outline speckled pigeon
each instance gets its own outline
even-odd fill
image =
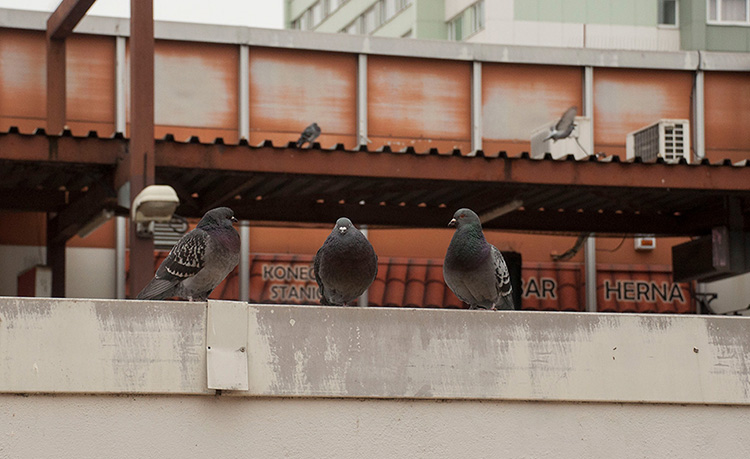
[[[372,283],[376,276],[378,267],[376,255],[372,246],[365,236],[356,228],[348,218],[343,217],[338,219],[332,231],[316,254],[313,263],[314,272],[320,291],[320,302],[324,305],[346,305],[360,296]]]
[[[191,301],[205,301],[214,288],[239,264],[240,238],[232,223],[237,221],[232,210],[226,207],[220,207],[208,211],[193,230],[184,235],[173,248],[157,270],[154,279],[138,294],[137,299],[159,300],[176,296]]]
[[[547,137],[543,141],[551,139],[555,141],[567,138],[572,132],[575,126],[574,122],[577,112],[577,107],[573,106],[568,108],[554,127],[550,127],[550,131]]]
[[[465,208],[457,210],[449,224],[456,229],[446,253],[443,269],[445,282],[458,298],[469,305],[471,309],[514,309],[509,271],[500,251],[494,246],[488,243],[484,236],[479,218],[472,210]]]
[[[312,144],[318,137],[321,133],[320,127],[314,122],[305,128],[301,135],[296,144],[297,147],[300,148],[306,143]]]

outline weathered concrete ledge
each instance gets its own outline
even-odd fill
[[[750,405],[750,318],[736,317],[644,315],[537,312],[497,312],[420,309],[255,305],[217,301],[203,303],[7,298],[0,298],[0,393],[73,393],[214,394],[210,387],[240,387],[223,393],[244,396],[521,400],[721,404]]]

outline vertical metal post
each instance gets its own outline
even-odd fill
[[[249,239],[250,235],[249,228],[250,224],[249,220],[240,220],[240,239],[241,243],[240,250],[240,259],[238,275],[239,277],[239,301],[245,302],[249,302],[250,261],[249,259],[250,245]]]
[[[155,180],[154,153],[154,39],[153,0],[131,0],[130,39],[130,111],[131,129],[128,170],[130,186],[130,203],[134,202],[134,198],[146,186],[153,184]],[[130,274],[129,279],[130,295],[134,296],[153,278],[154,248],[152,239],[138,238],[131,221],[130,236]]]
[[[368,115],[367,86],[367,54],[358,54],[358,61],[357,94],[357,139],[358,145],[367,145],[369,141],[368,136],[368,130],[367,119]]]
[[[65,266],[66,264],[66,240],[59,240],[50,223],[51,219],[48,213],[47,224],[47,239],[46,256],[47,264],[52,270],[52,280],[51,293],[52,297],[65,298],[66,274]]]
[[[591,149],[590,154],[595,154],[594,137],[594,130],[595,126],[594,121],[594,69],[590,66],[584,67],[583,92],[583,111],[582,115],[588,117],[590,120],[590,138],[586,140],[590,140]]]
[[[472,69],[471,92],[471,117],[472,129],[471,134],[472,156],[479,150],[483,149],[482,142],[482,63],[474,60]]]
[[[695,74],[695,87],[693,109],[693,121],[694,125],[692,126],[694,138],[694,150],[697,161],[705,158],[705,110],[704,75],[704,71],[699,69]]]
[[[590,233],[586,240],[584,252],[585,266],[584,265],[585,274],[585,286],[586,312],[597,312],[597,283],[596,260],[596,243],[594,233]]]
[[[368,297],[369,289],[363,292],[360,296],[358,300],[358,307],[369,307],[369,299]],[[361,225],[360,231],[367,239],[369,234],[367,225]]]
[[[249,114],[249,93],[250,87],[249,64],[249,45],[240,45],[239,52],[239,86],[238,95],[239,99],[238,104],[239,109],[238,118],[238,131],[240,139],[249,139],[249,129],[250,125]]]
[[[126,37],[116,36],[115,70],[115,132],[126,134],[126,118],[127,114],[126,87],[127,80],[126,67]],[[126,282],[127,278],[126,265],[127,235],[127,217],[117,216],[115,220],[115,237],[116,241],[115,250],[115,284],[116,288],[115,299],[126,299]],[[130,208],[129,186],[125,185],[118,190],[118,204],[126,208]]]
[[[64,129],[66,113],[66,60],[65,39],[50,38],[48,35],[46,43],[46,49],[47,53],[46,60],[47,65],[46,69],[47,97],[47,131],[51,134],[59,134]]]

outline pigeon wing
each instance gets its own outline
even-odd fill
[[[195,229],[183,237],[172,249],[167,257],[159,267],[154,278],[138,295],[138,299],[162,299],[170,296],[169,292],[182,281],[196,275],[203,267],[205,263],[205,254],[208,241],[208,234],[200,229]]]
[[[574,123],[577,112],[577,108],[574,106],[567,109],[558,122],[555,126],[555,130],[558,132],[564,132],[568,130]]]
[[[326,246],[324,241],[324,245],[320,247],[315,256],[313,262],[313,269],[316,281],[318,286],[319,286],[320,302],[323,305],[328,305],[330,304],[325,296],[325,292],[323,283],[319,273],[322,255]]]
[[[495,277],[500,291],[501,299],[499,303],[500,309],[515,309],[515,307],[512,296],[512,286],[510,280],[510,274],[504,259],[500,251],[496,247],[492,246],[492,256],[493,260]]]

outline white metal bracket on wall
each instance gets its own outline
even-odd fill
[[[231,390],[248,390],[248,354],[247,350],[248,334],[248,307],[246,303],[208,300],[207,305],[206,356],[207,372],[207,385],[208,389]]]

